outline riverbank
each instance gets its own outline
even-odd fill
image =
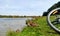
[[[22,32],[17,32],[19,33],[15,32],[11,32],[7,33],[7,36],[60,36],[60,35],[50,28],[51,27],[47,24],[46,17],[37,17],[39,18],[35,18],[35,19],[31,21],[36,23],[40,26],[38,27],[34,27],[28,26],[23,29]]]

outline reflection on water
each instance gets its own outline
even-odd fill
[[[18,29],[21,31],[26,25],[25,23],[26,23],[27,18],[0,18],[0,36],[5,36],[6,32],[7,32],[7,30],[11,29],[15,31]],[[29,19],[30,19],[30,18],[29,17]]]

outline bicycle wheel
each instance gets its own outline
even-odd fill
[[[60,33],[60,8],[57,8],[48,13],[47,17],[47,21],[51,28],[52,28],[56,31]]]

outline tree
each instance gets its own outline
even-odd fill
[[[48,12],[52,11],[52,10],[60,7],[60,2],[59,2],[57,3],[56,3],[51,7],[48,9]]]
[[[60,7],[60,1],[57,3],[56,3],[47,10],[47,12],[45,12],[44,11],[43,16],[47,16],[50,11],[52,11],[52,10]]]
[[[47,16],[47,14],[49,13],[45,12],[44,11],[43,16]]]

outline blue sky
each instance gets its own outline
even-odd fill
[[[48,10],[48,8],[49,8],[54,4],[58,2],[60,0],[0,0],[0,15],[16,15],[25,16],[23,15],[32,16],[39,16],[40,14],[40,17],[43,13],[43,12]]]

